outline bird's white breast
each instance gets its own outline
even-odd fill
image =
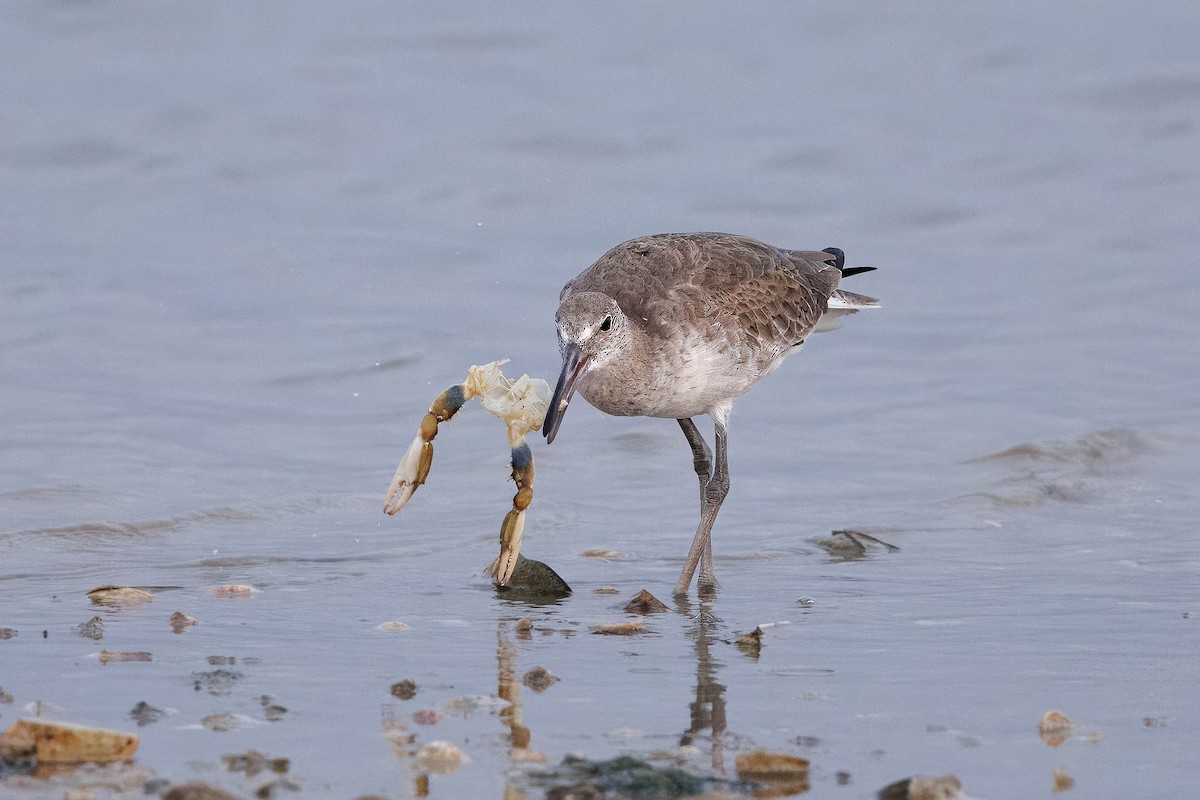
[[[731,344],[725,337],[703,336],[693,330],[687,330],[669,341],[669,345],[643,352],[641,358],[618,359],[594,366],[580,380],[579,391],[588,402],[605,413],[623,416],[647,416],[669,418],[687,418],[707,413],[713,408],[731,403],[782,362],[786,352],[769,353],[741,344]]]

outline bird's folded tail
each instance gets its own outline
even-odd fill
[[[879,308],[880,302],[875,298],[838,288],[833,291],[829,298],[826,312],[815,327],[815,332],[825,332],[836,329],[840,323],[840,318],[857,312],[861,309]],[[849,276],[874,270],[874,267],[845,267],[845,253],[839,248],[830,247],[821,251],[833,257],[825,260],[834,264],[843,278]]]
[[[839,318],[856,312],[861,309],[877,308],[881,303],[875,298],[837,288],[829,296],[826,312],[814,328],[814,332],[824,332],[838,328]],[[846,267],[844,251],[834,246],[818,251],[789,251],[793,256],[812,262],[830,264],[838,269],[841,278],[866,272],[873,271],[874,267],[864,266]]]
[[[831,295],[828,302],[829,311],[840,310],[852,312],[864,308],[878,308],[880,304],[878,299],[864,295],[843,290],[838,288]]]
[[[835,289],[829,299],[826,312],[820,319],[814,328],[814,332],[821,333],[836,330],[840,325],[840,318],[857,312],[861,309],[880,308],[880,302],[875,298],[839,289]]]
[[[829,299],[828,306],[829,311],[847,313],[852,313],[861,308],[872,308],[879,307],[879,301],[871,297],[847,291],[839,288],[834,290]],[[829,247],[820,251],[833,258],[825,258],[826,263],[832,263],[844,277],[871,271],[877,268],[867,266],[845,267],[845,252],[835,247]],[[841,316],[836,313],[832,316]]]

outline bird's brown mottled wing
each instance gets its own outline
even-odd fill
[[[836,267],[824,260],[833,258],[830,254],[783,251],[750,239],[730,237],[711,243],[712,263],[699,276],[701,284],[718,311],[735,315],[748,336],[764,345],[787,347],[800,343],[825,312],[830,294],[836,289],[840,275]]]
[[[825,312],[829,296],[836,289],[840,273],[831,263],[834,257],[824,252],[784,251],[749,238],[725,234],[667,234],[636,239],[613,248],[594,265],[565,287],[562,295],[579,291],[605,291],[633,318],[652,326],[686,317],[707,318],[734,317],[738,323],[728,330],[740,330],[751,340],[767,346],[789,347],[800,342]]]

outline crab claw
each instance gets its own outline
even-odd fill
[[[518,560],[521,546],[525,516],[524,512],[513,509],[507,513],[501,527],[500,537],[501,541],[500,555],[495,563],[494,573],[496,585],[502,587],[508,585]]]
[[[426,481],[431,466],[433,453],[432,443],[418,435],[413,441],[397,469],[389,487],[384,509],[385,513],[393,516],[403,508],[419,486]]]

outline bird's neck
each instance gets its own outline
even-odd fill
[[[625,340],[591,371],[593,376],[601,383],[610,378],[619,378],[623,380],[630,376],[643,383],[649,381],[657,356],[650,342],[647,332],[629,323],[624,332]]]
[[[657,355],[654,351],[647,332],[639,326],[627,324],[628,343],[620,349],[617,367],[632,372],[647,371],[656,359]]]

